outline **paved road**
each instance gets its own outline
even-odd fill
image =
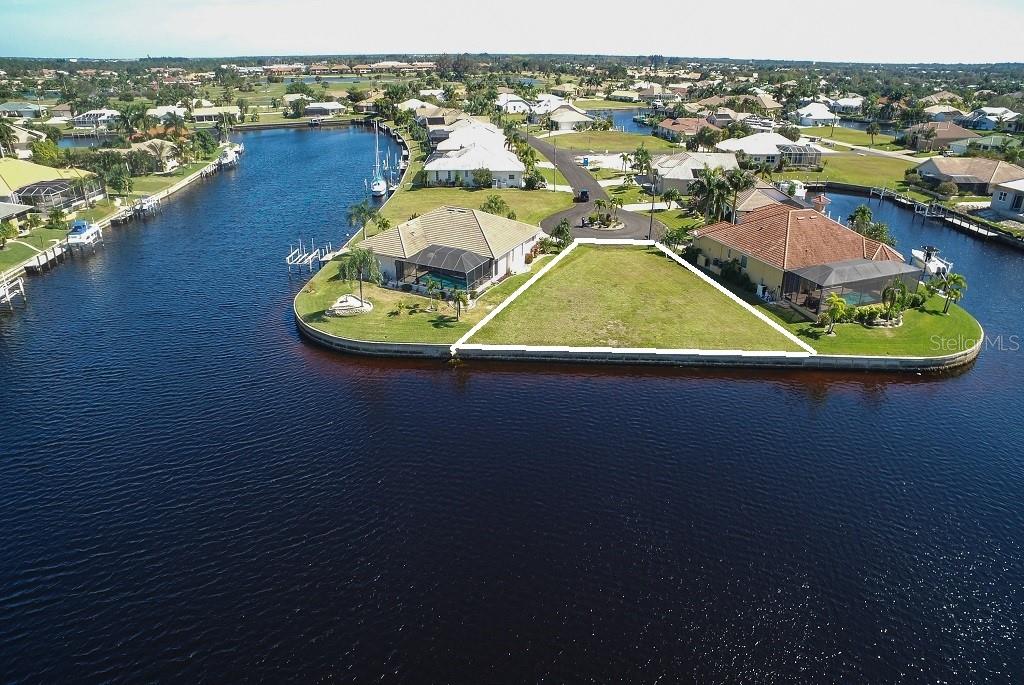
[[[914,155],[898,152],[875,149],[865,146],[854,145],[840,141],[822,137],[821,143],[829,143],[850,148],[855,151],[867,153],[872,155],[890,157],[906,161],[910,161],[916,163],[921,163],[925,159],[912,156]]]
[[[572,186],[576,194],[582,189],[588,190],[591,198],[588,203],[577,203],[569,209],[544,219],[540,226],[549,234],[563,218],[568,220],[575,237],[588,238],[621,238],[646,239],[650,235],[657,240],[664,235],[666,228],[660,221],[654,219],[652,231],[650,216],[622,210],[618,213],[619,219],[625,226],[617,230],[600,230],[582,227],[582,220],[596,211],[594,199],[608,199],[608,195],[594,175],[575,163],[577,152],[558,148],[546,140],[530,136],[529,143],[550,160]]]

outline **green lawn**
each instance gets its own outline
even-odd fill
[[[439,311],[429,311],[429,300],[425,297],[364,284],[364,295],[374,306],[373,312],[351,317],[325,317],[322,313],[344,294],[359,292],[358,283],[337,279],[339,262],[333,261],[324,266],[303,289],[296,301],[296,311],[304,321],[327,333],[358,340],[397,342],[454,343],[473,326],[531,276],[530,272],[509,277],[483,294],[472,309],[464,309],[458,321],[454,309],[445,303],[435,304]],[[544,258],[534,263],[534,268],[539,268]],[[396,306],[403,302],[402,310]]]
[[[7,241],[4,248],[0,250],[0,272],[4,272],[15,267],[39,252],[23,244]],[[34,245],[36,241],[29,241]]]
[[[584,131],[559,135],[550,137],[544,140],[561,149],[596,152],[623,152],[636,150],[642,143],[650,151],[679,150],[676,145],[661,138],[645,134],[626,133],[617,131]]]
[[[814,182],[829,181],[872,187],[897,187],[903,182],[905,169],[916,167],[916,163],[892,157],[853,152],[826,155],[822,158],[824,166],[823,172],[793,171],[773,175],[774,180],[787,179],[795,179]]]
[[[86,209],[78,210],[73,217],[76,219],[83,219],[92,222],[96,222],[106,218],[117,211],[117,208],[112,200],[108,199],[96,202],[94,206]]]
[[[801,128],[801,132],[806,136],[813,136],[825,138],[848,144],[868,147],[872,147],[872,139],[865,131],[837,126],[833,130],[830,126],[823,127],[809,127]],[[902,149],[902,146],[893,144],[894,136],[879,134],[874,137],[874,147],[881,150]]]
[[[703,217],[691,215],[687,210],[682,210],[675,208],[671,210],[655,210],[653,213],[655,219],[663,224],[669,229],[685,228],[688,232],[705,224]],[[641,213],[650,217],[651,213],[648,209],[639,213]]]
[[[215,157],[211,157],[209,160],[193,162],[179,167],[169,174],[161,175],[152,175],[137,177],[133,177],[133,189],[132,194],[137,197],[154,194],[166,189],[207,165]]]
[[[549,184],[553,183],[559,185],[569,185],[563,174],[555,168],[555,169],[544,168],[538,166],[537,169]],[[542,154],[538,152],[540,160],[550,163],[550,160]]]
[[[573,104],[582,109],[587,110],[633,109],[641,108],[645,104],[641,102],[630,102],[602,99],[592,99],[576,99]]]
[[[611,168],[605,167],[607,168],[600,168],[592,171],[594,176],[599,180],[606,180],[618,178],[622,178],[626,173],[619,167]]]
[[[652,198],[643,188],[636,184],[626,185],[622,185],[610,187],[605,189],[611,198],[616,198],[622,200],[623,204],[627,205],[641,203],[649,203]]]
[[[715,289],[655,249],[580,246],[477,333],[470,342],[488,344],[518,344],[574,346],[649,347],[672,349],[727,349],[800,351],[799,347]]]
[[[382,212],[394,225],[406,221],[414,214],[424,214],[443,205],[450,205],[477,209],[483,204],[488,196],[494,194],[499,195],[517,215],[517,220],[537,226],[543,218],[572,206],[572,193],[538,190],[498,189],[436,188],[419,187],[401,189],[386,204]],[[368,234],[372,235],[374,231],[371,224]]]
[[[922,309],[907,310],[903,315],[905,323],[899,328],[869,328],[858,323],[837,324],[834,336],[825,335],[825,329],[796,315],[792,310],[758,303],[762,310],[774,318],[822,354],[890,356],[941,356],[961,350],[961,345],[954,348],[944,347],[936,341],[970,341],[964,346],[968,349],[981,334],[980,325],[967,311],[953,304],[948,315],[941,314],[945,300],[940,296],[934,296],[927,301]]]

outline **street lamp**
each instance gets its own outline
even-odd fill
[[[657,183],[657,170],[650,163],[648,166],[651,178],[651,192],[652,198],[651,205],[649,230],[647,238],[648,240],[652,240],[653,230],[653,225],[655,206]]]

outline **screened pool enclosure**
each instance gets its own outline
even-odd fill
[[[821,312],[830,293],[836,292],[852,307],[882,302],[882,292],[895,279],[902,281],[910,292],[916,291],[922,272],[919,268],[895,261],[875,261],[864,259],[856,259],[806,267],[784,273],[782,288],[783,298],[814,317]]]
[[[404,260],[395,260],[398,281],[418,285],[425,284],[428,279],[439,281],[444,289],[472,289],[492,278],[493,260],[469,251],[447,246],[431,245]]]

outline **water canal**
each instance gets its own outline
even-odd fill
[[[341,357],[299,340],[289,306],[299,282],[288,279],[281,259],[297,237],[338,243],[347,233],[345,207],[360,198],[373,154],[373,136],[354,128],[328,131],[276,130],[244,133],[247,154],[238,170],[213,177],[169,202],[153,220],[113,230],[104,249],[30,282],[30,308],[0,321],[0,673],[10,682],[208,681],[483,682],[1014,682],[1023,671],[1024,529],[1021,400],[1024,363],[1010,341],[1024,331],[1019,285],[1021,255],[873,203],[904,248],[934,242],[969,279],[966,305],[1005,346],[986,350],[972,369],[950,378],[478,365],[448,365]],[[834,195],[831,211],[846,215],[861,199]]]

